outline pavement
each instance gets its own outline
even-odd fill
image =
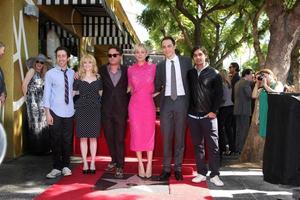
[[[227,157],[222,160],[222,166],[220,170],[221,176],[220,176],[225,185],[224,187],[217,187],[207,181],[210,193],[215,200],[237,199],[250,200],[288,200],[293,199],[293,191],[297,191],[297,187],[282,185],[276,185],[268,183],[264,181],[262,171],[259,164],[239,163],[238,162],[236,157]],[[48,187],[57,182],[61,178],[53,179],[46,179],[45,175],[51,170],[52,162],[50,155],[37,156],[33,155],[25,155],[16,159],[8,161],[4,161],[0,166],[0,199],[7,200],[5,199],[24,200],[33,199],[41,193]],[[71,168],[75,166],[81,159],[74,157],[72,160]]]

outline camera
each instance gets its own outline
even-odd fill
[[[264,77],[264,74],[259,74],[257,78],[257,80],[262,81]]]

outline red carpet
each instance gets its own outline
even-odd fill
[[[185,160],[183,168],[184,181],[176,181],[173,175],[168,182],[162,182],[158,183],[155,178],[161,171],[161,159],[156,159],[153,163],[153,180],[151,181],[139,179],[135,175],[137,171],[137,164],[135,159],[127,158],[124,170],[124,179],[106,179],[110,176],[113,177],[113,175],[108,173],[103,172],[108,162],[108,157],[97,157],[96,167],[97,171],[95,175],[85,175],[81,173],[82,168],[80,164],[72,169],[73,175],[68,177],[64,177],[55,184],[50,187],[36,198],[38,200],[75,200],[79,199],[88,200],[96,199],[121,200],[125,200],[147,199],[147,200],[162,199],[174,200],[185,199],[191,200],[196,199],[206,199],[208,200],[213,199],[210,195],[206,182],[195,184],[191,182],[194,171],[194,160]],[[99,182],[100,185],[104,183],[109,184],[106,189],[99,189]]]
[[[163,157],[163,150],[162,139],[160,131],[160,121],[156,119],[155,132],[155,142],[154,153],[154,157]],[[190,129],[187,129],[186,134],[185,150],[184,157],[186,159],[194,159],[194,153],[193,146],[191,140],[191,136],[189,130]],[[98,140],[98,150],[97,155],[100,156],[109,156],[109,154],[106,142],[104,137],[103,130],[101,130],[101,132],[100,136]],[[130,132],[128,124],[127,127],[125,139],[125,156],[128,157],[136,157],[135,152],[134,152],[129,149],[130,147]],[[76,155],[80,156],[80,144],[79,139],[76,135],[76,131],[74,128],[73,149],[73,154]]]

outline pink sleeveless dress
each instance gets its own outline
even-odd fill
[[[154,92],[154,82],[156,66],[147,62],[142,65],[134,64],[128,68],[128,84],[131,89],[131,96],[128,109],[130,130],[131,135],[130,144],[130,149],[133,151],[149,151],[153,150],[154,146],[155,130],[155,122],[156,116],[154,100],[152,96]]]

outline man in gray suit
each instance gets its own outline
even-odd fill
[[[192,68],[192,62],[190,58],[180,56],[175,54],[175,40],[171,37],[164,37],[161,43],[163,52],[166,58],[163,62],[158,63],[156,71],[155,84],[156,92],[160,92],[160,113],[161,131],[163,138],[164,153],[163,166],[163,171],[158,179],[163,180],[168,180],[171,174],[172,147],[173,141],[173,137],[175,136],[174,164],[175,176],[176,180],[183,180],[182,171],[182,163],[184,150],[185,136],[187,111],[189,102],[188,98],[189,94],[187,78],[187,71]]]
[[[236,120],[236,151],[239,155],[241,152],[247,136],[249,127],[249,122],[251,114],[251,96],[252,94],[251,83],[253,76],[252,70],[250,69],[244,69],[242,73],[242,77],[236,84],[234,88],[234,100],[235,98],[234,107],[234,113]]]

